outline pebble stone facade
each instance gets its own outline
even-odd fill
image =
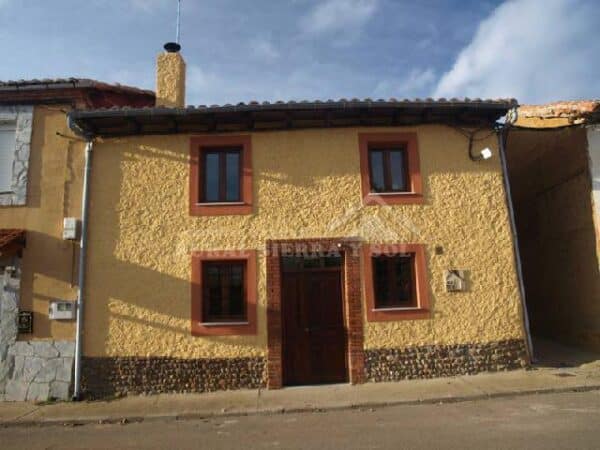
[[[83,364],[83,376],[84,392],[88,398],[99,398],[132,394],[144,394],[202,392],[235,389],[255,389],[266,386],[267,372],[267,362],[265,358],[196,359],[124,357],[103,357],[95,358],[85,357]],[[502,371],[526,367],[528,363],[525,342],[521,340],[507,340],[493,343],[412,347],[401,349],[391,349],[365,350],[364,379],[368,382],[398,381],[406,379],[416,379],[468,375],[484,372]]]
[[[183,359],[165,357],[115,357],[85,357],[83,361],[83,390],[87,398],[99,398],[132,394],[149,394],[187,392],[207,392],[234,389],[255,389],[266,386],[266,362],[264,358]]]
[[[365,351],[365,374],[368,381],[381,382],[408,379],[443,377],[474,374],[487,371],[494,372],[521,368],[529,365],[524,340],[506,340],[491,343],[410,347],[402,349],[378,349]]]

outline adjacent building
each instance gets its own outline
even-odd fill
[[[152,92],[85,79],[65,79],[0,82],[0,400],[46,400],[50,398],[68,399],[73,367],[75,329],[73,320],[51,320],[50,308],[72,308],[77,293],[78,241],[63,239],[63,218],[80,218],[84,143],[70,132],[65,114],[74,109],[125,106],[141,107],[154,104],[154,96]]]
[[[509,179],[511,184],[531,332],[534,336],[577,346],[593,351],[600,351],[600,276],[598,255],[600,251],[600,100],[560,102],[543,105],[525,105],[519,107],[516,123],[506,131],[506,146]]]

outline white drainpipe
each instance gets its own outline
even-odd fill
[[[515,259],[518,280],[521,299],[522,312],[527,344],[527,351],[531,362],[535,362],[534,352],[530,329],[530,326],[526,301],[526,295],[524,285],[520,252],[512,199],[510,183],[508,175],[508,169],[505,151],[505,134],[509,129],[502,127],[497,134],[505,188],[508,209],[512,234]]]
[[[78,294],[77,299],[76,322],[75,364],[74,372],[74,385],[73,400],[77,401],[81,399],[81,368],[82,364],[83,328],[84,298],[86,267],[87,240],[88,218],[89,194],[89,187],[92,163],[93,139],[89,138],[86,143],[85,152],[85,162],[82,197],[81,224],[80,249],[78,273]]]

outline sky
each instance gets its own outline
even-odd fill
[[[197,105],[262,101],[355,98],[479,97],[483,98],[514,97],[522,103],[539,103],[569,99],[600,98],[600,0],[182,0],[181,41],[182,53],[187,63],[187,103]],[[83,77],[154,89],[155,58],[164,43],[175,39],[176,0],[0,0],[0,80],[65,77]]]

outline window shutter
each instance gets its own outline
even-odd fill
[[[10,192],[12,189],[12,178],[14,157],[16,141],[16,129],[15,124],[0,124],[0,192]]]

